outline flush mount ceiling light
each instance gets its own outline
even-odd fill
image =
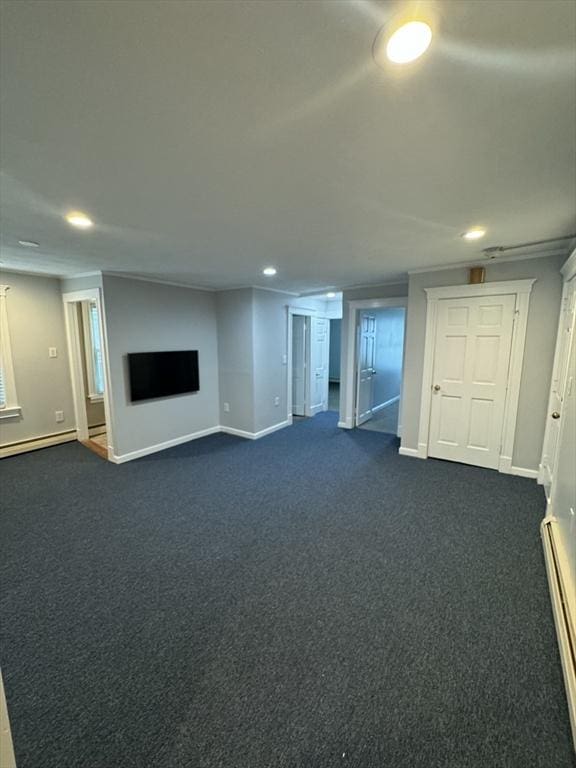
[[[269,276],[273,276],[277,274],[277,269],[274,267],[270,266],[265,268],[262,271],[264,275]]]
[[[437,15],[430,6],[423,8],[419,3],[418,7],[413,6],[412,10],[394,18],[381,28],[376,37],[373,47],[373,56],[377,64],[385,70],[390,70],[390,63],[402,65],[415,61],[425,53],[431,44],[433,34],[437,33],[438,23]]]
[[[336,297],[336,293],[334,292],[328,292],[327,294],[326,292],[326,297],[329,298],[334,298]]]
[[[65,216],[66,221],[72,226],[79,229],[90,229],[93,225],[93,221],[84,213],[80,211],[69,211]]]
[[[471,241],[477,240],[483,237],[486,233],[486,229],[482,227],[477,226],[470,229],[463,233],[461,237],[466,240]]]
[[[432,38],[432,31],[430,27],[426,22],[420,21],[410,21],[397,29],[389,38],[386,47],[386,54],[388,59],[394,63],[399,64],[403,64],[411,62],[423,55],[430,45]]]
[[[34,241],[28,240],[18,240],[18,244],[21,246],[31,248],[37,248],[39,247],[39,243]]]

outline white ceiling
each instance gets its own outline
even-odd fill
[[[427,54],[416,65],[384,71],[374,63],[370,50],[379,28],[399,6],[370,0],[220,2],[92,0],[2,2],[1,116],[2,216],[1,259],[4,267],[67,275],[102,269],[210,287],[261,285],[300,292],[399,279],[408,269],[472,260],[485,247],[569,234],[574,229],[576,206],[575,72],[576,4],[570,0],[447,0],[436,4],[440,27]],[[85,210],[97,223],[91,232],[73,231],[61,218],[69,207]],[[458,235],[472,224],[485,224],[490,234],[479,244],[464,243]],[[262,278],[261,268],[271,263],[279,269],[275,279]],[[39,240],[40,249],[17,246],[18,239]]]

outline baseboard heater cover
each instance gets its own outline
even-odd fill
[[[553,611],[565,685],[574,747],[576,752],[576,598],[574,584],[574,576],[571,572],[567,556],[559,534],[558,521],[553,517],[547,517],[542,521],[541,532]]]
[[[77,439],[77,431],[75,429],[62,432],[50,434],[11,443],[0,446],[0,458],[8,457],[64,443],[73,441]]]

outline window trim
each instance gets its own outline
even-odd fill
[[[7,293],[10,288],[8,285],[0,285],[0,362],[3,372],[3,379],[5,395],[5,403],[0,406],[0,419],[5,419],[19,417],[21,414],[21,408],[18,404],[14,371],[13,359],[8,321],[7,300]]]
[[[81,301],[83,337],[85,356],[87,379],[87,398],[92,402],[103,402],[104,398],[104,392],[96,392],[96,374],[94,366],[94,356],[93,358],[94,342],[92,329],[91,306],[95,306],[98,313],[98,303],[93,299]],[[104,362],[102,359],[102,372],[104,378]]]

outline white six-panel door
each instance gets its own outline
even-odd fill
[[[548,499],[553,484],[555,468],[558,458],[558,441],[568,373],[568,363],[572,336],[575,332],[576,294],[576,276],[564,284],[564,288],[556,349],[556,353],[549,400],[548,420],[546,428],[543,453],[540,471],[540,479],[544,486]]]
[[[372,415],[373,393],[373,379],[375,371],[375,348],[376,320],[375,316],[362,313],[360,317],[359,340],[356,416],[356,425],[360,425],[370,419]]]
[[[329,335],[330,327],[328,318],[316,317],[310,317],[310,324],[310,370],[311,374],[310,393],[310,406],[308,415],[312,416],[318,412],[327,410],[328,406],[329,374]]]
[[[432,387],[428,456],[490,468],[498,468],[504,416],[516,298],[512,295],[441,299],[438,304]]]

